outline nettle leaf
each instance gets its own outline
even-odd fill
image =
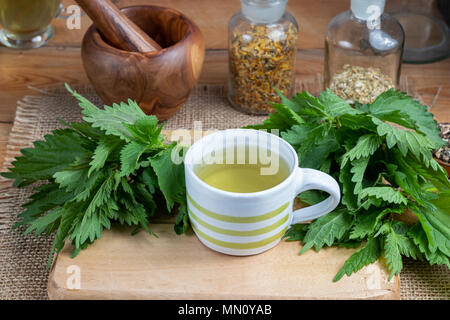
[[[324,105],[319,101],[319,99],[313,96],[309,93],[305,91],[301,92],[303,93],[298,93],[296,96],[292,97],[292,101],[297,108],[293,110],[298,114],[308,123],[316,122],[317,123],[324,121],[322,120],[332,121],[333,119],[332,115],[328,111]]]
[[[306,224],[297,224],[291,225],[291,226],[286,232],[283,237],[286,241],[303,241],[306,234],[309,228],[309,224],[304,223]]]
[[[298,148],[297,152],[304,155],[298,160],[302,163],[298,163],[301,167],[317,169],[327,173],[329,173],[330,168],[332,160],[329,156],[341,148],[336,138],[332,132],[330,132],[323,137],[319,138],[319,140],[315,142],[315,145],[311,147],[309,151],[305,151],[304,152],[302,148]]]
[[[450,189],[450,181],[447,173],[444,168],[439,165],[436,171],[434,168],[425,166],[424,164],[417,161],[417,158],[408,155],[404,160],[416,173],[426,180],[430,182],[437,188],[442,191],[446,191]]]
[[[380,231],[385,235],[383,245],[384,251],[384,255],[388,269],[390,272],[390,279],[395,275],[399,274],[403,267],[402,259],[402,255],[414,259],[422,259],[422,255],[418,247],[411,238],[406,235],[410,227],[401,221],[391,221],[384,224]]]
[[[351,107],[347,102],[338,96],[329,89],[328,88],[319,95],[318,100],[324,107],[327,112],[334,118],[344,115],[350,115],[361,114],[362,112],[356,109]]]
[[[287,97],[277,88],[275,88],[275,90],[280,97],[281,99],[281,105],[287,107],[293,111],[293,112],[298,113],[300,107],[292,98],[292,100]]]
[[[394,157],[396,164],[387,163],[386,167],[390,175],[393,176],[395,183],[402,189],[410,194],[410,196],[420,204],[433,199],[436,197],[436,194],[423,189],[423,183],[421,183],[422,178],[425,178],[424,180],[428,180],[425,177],[420,177],[419,172],[422,170],[413,169],[414,161],[409,161],[403,157],[399,151],[395,149],[391,151],[391,155]],[[434,181],[443,179],[439,179],[440,173],[435,171],[431,178]],[[429,171],[425,169],[425,172]],[[443,182],[448,182],[447,180]]]
[[[445,265],[450,269],[450,261],[449,256],[444,253],[438,249],[431,251],[428,239],[426,234],[422,227],[421,223],[417,223],[408,231],[407,235],[412,238],[413,241],[424,255],[428,262],[432,265]]]
[[[76,247],[81,248],[88,239],[91,244],[95,239],[99,239],[101,236],[103,231],[103,227],[101,223],[99,215],[100,215],[98,211],[95,211],[88,215],[84,215],[81,223],[76,224],[70,239],[75,242]]]
[[[355,186],[353,192],[356,195],[361,191],[363,187],[362,182],[363,184],[364,174],[365,172],[369,162],[369,158],[365,158],[360,158],[351,162],[351,169],[350,171],[353,175],[351,179],[351,181],[355,183]]]
[[[382,139],[378,136],[374,134],[368,134],[361,136],[358,140],[357,144],[343,156],[343,159],[340,167],[344,167],[346,165],[347,161],[351,161],[365,157],[368,157],[374,154],[376,150],[380,147],[382,143]]]
[[[59,185],[59,187],[64,189],[68,192],[72,192],[78,201],[83,201],[89,196],[90,192],[95,185],[97,181],[104,173],[100,171],[95,172],[89,176],[89,163],[90,157],[87,157],[83,159],[77,159],[64,170],[55,173],[53,177]]]
[[[274,129],[284,131],[290,128],[295,125],[298,125],[304,123],[304,121],[300,115],[284,104],[272,104],[272,106],[276,112],[270,114],[268,118],[264,122],[260,124],[247,126],[246,128],[253,129],[265,129],[269,130]]]
[[[111,170],[104,180],[102,182],[98,188],[92,195],[92,197],[85,211],[85,215],[88,215],[95,211],[95,209],[100,207],[106,203],[111,195],[113,191],[114,187],[115,178],[119,173]]]
[[[338,242],[352,226],[353,217],[351,216],[346,208],[341,208],[319,218],[310,224],[303,241],[304,245],[300,252],[300,255],[313,247],[318,251],[325,245],[330,246],[337,240]]]
[[[349,276],[353,273],[358,271],[364,267],[378,260],[381,255],[381,250],[378,238],[368,238],[366,244],[351,255],[348,260],[345,261],[344,265],[338,272],[333,280],[335,282],[341,279],[345,274]]]
[[[336,246],[343,248],[347,248],[352,249],[360,247],[362,245],[362,241],[354,240],[355,241],[347,240],[343,240],[345,241],[335,243]]]
[[[431,151],[433,148],[434,144],[424,136],[416,132],[412,132],[410,131],[397,129],[386,123],[376,118],[372,118],[372,120],[377,126],[377,131],[380,136],[386,136],[386,144],[389,149],[392,149],[396,145],[405,158],[409,152],[420,161],[421,159],[426,167],[431,167],[435,171],[439,170],[439,164],[433,159]]]
[[[121,139],[111,136],[103,136],[100,140],[95,150],[90,163],[88,164],[91,166],[88,172],[88,176],[93,172],[100,169],[104,167],[105,163],[110,155],[117,149],[121,148],[123,144]]]
[[[74,91],[68,86],[66,85],[67,90],[77,99],[84,115],[83,120],[91,124],[95,128],[99,128],[105,131],[106,134],[116,136],[128,142],[134,137],[132,135],[123,124],[134,124],[139,119],[147,117],[145,113],[140,108],[135,101],[129,99],[128,104],[122,101],[119,105],[114,103],[112,107],[104,106],[104,109],[100,109],[84,97]]]
[[[371,116],[362,113],[360,114],[345,114],[341,115],[338,119],[338,123],[344,128],[354,130],[367,130],[367,131],[376,133],[377,131],[377,127],[371,120]]]
[[[428,208],[422,207],[420,212],[414,208],[412,210],[417,216],[422,227],[427,237],[429,244],[429,248],[431,252],[435,252],[437,248],[446,255],[450,256],[450,215],[448,211],[448,201],[444,207],[438,207],[436,206]]]
[[[335,277],[335,281],[376,261],[383,253],[392,276],[401,270],[401,256],[416,258],[426,257],[430,264],[450,265],[450,216],[448,206],[450,185],[447,174],[432,158],[432,149],[442,144],[435,121],[425,108],[402,93],[391,91],[383,94],[371,105],[355,104],[354,108],[327,89],[317,98],[304,91],[291,99],[281,96],[281,103],[273,105],[275,110],[264,123],[251,127],[277,130],[297,151],[301,166],[319,169],[339,178],[343,192],[342,203],[335,211],[307,225],[293,226],[285,235],[290,240],[304,241],[303,252],[313,247],[317,250],[332,245],[355,248],[367,240],[347,261]],[[84,122],[70,124],[60,121],[69,128],[55,131],[43,141],[35,142],[34,148],[24,149],[11,170],[3,175],[15,180],[15,185],[21,187],[40,181],[44,182],[25,205],[18,225],[28,225],[27,232],[50,234],[56,232],[50,256],[63,248],[68,238],[74,246],[73,257],[100,237],[104,229],[109,229],[113,221],[136,227],[134,233],[141,228],[150,233],[149,220],[153,215],[158,204],[157,199],[165,200],[169,212],[176,206],[178,211],[174,228],[176,233],[184,233],[189,226],[185,188],[183,164],[172,160],[180,160],[181,149],[174,144],[166,146],[155,116],[148,116],[131,100],[100,109],[77,93],[68,88],[81,104]],[[394,215],[402,213],[407,206],[418,216],[419,222],[412,228],[403,223],[394,221]],[[323,198],[324,193],[310,191],[299,196],[312,204]],[[386,122],[399,124],[411,130],[407,131],[395,128]]]
[[[400,191],[395,190],[391,187],[385,186],[387,187],[369,187],[362,190],[359,195],[358,198],[359,201],[367,197],[373,197],[384,200],[384,201],[395,204],[401,204],[406,205],[408,202],[406,198],[402,194]]]
[[[359,244],[365,239],[369,239],[366,245],[358,250],[348,261],[335,280],[341,278],[345,273],[349,274],[376,260],[384,250],[392,276],[401,270],[401,257],[422,258],[417,245],[407,231],[408,227],[394,221],[394,215],[403,213],[407,207],[414,207],[419,213],[421,231],[426,244],[421,251],[431,263],[447,263],[450,244],[450,233],[448,217],[448,205],[450,199],[442,200],[439,205],[432,203],[441,197],[437,196],[450,189],[450,183],[445,172],[432,157],[432,150],[442,143],[436,123],[426,108],[402,93],[391,90],[379,96],[372,105],[356,103],[353,109],[343,100],[327,90],[317,98],[304,91],[289,100],[282,96],[282,104],[301,116],[305,123],[284,127],[281,136],[296,149],[301,167],[315,168],[339,177],[342,193],[342,203],[353,218],[350,229],[344,234],[342,239],[327,239],[328,243],[353,247]],[[291,231],[293,238],[306,242],[303,251],[313,246],[314,240],[318,242],[318,248],[324,245],[325,235],[319,233],[320,228],[314,229],[315,224],[319,225],[319,219],[304,229]],[[320,200],[323,195],[318,192],[308,192],[298,197],[311,204]],[[411,130],[400,130],[387,122],[398,124]],[[442,203],[446,203],[446,207],[442,210]],[[313,230],[318,234],[316,240]],[[332,150],[328,153],[327,146]]]
[[[376,209],[369,212],[362,212],[357,214],[355,223],[353,228],[350,234],[350,239],[362,239],[374,233],[380,225],[382,218],[386,216],[391,210],[383,210],[381,211]]]
[[[384,245],[384,255],[388,269],[390,272],[389,281],[395,275],[399,274],[403,267],[402,259],[401,254],[398,243],[401,236],[396,234],[392,229],[385,238]]]
[[[399,247],[400,253],[405,256],[411,258],[415,260],[423,260],[422,254],[412,239],[404,236],[400,236],[397,243]]]
[[[183,152],[183,148],[179,148],[175,145],[172,145],[171,147],[159,153],[155,156],[149,158],[150,164],[156,174],[160,188],[166,199],[168,211],[171,211],[175,202],[180,202],[186,199],[184,177],[184,163],[175,163],[172,159],[172,154]]]
[[[353,107],[356,109],[365,113],[368,113],[369,112],[370,104],[363,104],[358,101],[355,101]]]
[[[320,202],[324,200],[328,197],[328,194],[324,192],[316,190],[308,190],[303,192],[297,197],[300,201],[309,205],[313,205]]]
[[[154,149],[162,146],[164,141],[164,137],[160,134],[165,124],[158,126],[158,119],[154,116],[150,115],[143,118],[137,119],[135,123],[132,125],[124,123],[124,125],[127,129],[133,136],[136,141],[142,144],[145,144]]]
[[[325,125],[316,125],[302,124],[304,125],[294,126],[291,129],[281,133],[281,136],[295,148],[299,157],[299,166],[308,168],[319,169],[325,169],[331,165],[329,155],[341,148],[334,134],[334,130],[328,130]],[[322,170],[326,172],[328,170]]]
[[[65,244],[67,238],[68,238],[73,227],[74,220],[78,212],[76,206],[72,204],[73,205],[67,205],[63,207],[63,211],[61,216],[61,220],[58,228],[56,232],[54,240],[50,251],[48,260],[47,265],[47,269],[49,269],[51,265],[52,261],[53,253],[61,251]]]
[[[16,161],[12,162],[14,167],[10,168],[10,172],[2,173],[2,176],[12,179],[15,179],[14,186],[19,187],[23,187],[40,180],[50,180],[56,172],[61,171],[70,166],[76,159],[89,157],[90,151],[83,146],[83,142],[89,143],[84,137],[72,129],[64,129],[60,130],[55,130],[52,135],[44,135],[44,141],[34,141],[34,148],[26,148],[21,150],[23,156],[17,157]]]
[[[406,93],[391,89],[378,96],[376,100],[369,106],[369,112],[380,119],[396,123],[405,127],[416,130],[422,133],[426,136],[427,140],[432,142],[432,147],[436,148],[443,145],[442,139],[440,136],[440,131],[434,118],[432,113],[428,112],[427,107],[421,104],[417,101],[406,95]]]
[[[158,178],[152,167],[145,167],[141,172],[140,177],[136,177],[146,186],[150,193],[155,193],[155,192],[158,187]]]
[[[25,209],[17,216],[21,219],[14,225],[14,229],[15,228],[21,225],[26,225],[31,223],[35,219],[47,211],[55,208],[56,207],[64,205],[65,203],[73,198],[73,194],[65,191],[64,189],[60,189],[57,183],[52,182],[52,183],[45,184],[34,188],[35,193],[34,193],[29,197],[29,201],[22,206]]]
[[[109,229],[113,221],[143,229],[152,234],[148,223],[156,208],[155,194],[166,200],[169,211],[177,202],[179,213],[175,227],[177,233],[184,233],[189,226],[186,204],[183,163],[175,164],[170,161],[170,152],[177,144],[169,146],[164,144],[164,138],[156,117],[145,115],[135,102],[122,103],[100,109],[77,93],[67,88],[79,101],[84,115],[84,122],[76,123],[60,122],[69,128],[55,131],[51,134],[44,137],[45,141],[36,141],[33,148],[23,149],[23,156],[18,158],[9,172],[2,175],[16,180],[15,185],[22,187],[39,181],[47,183],[36,188],[28,203],[24,204],[24,211],[18,215],[20,219],[16,226],[27,225],[26,233],[49,234],[56,232],[48,263],[50,267],[52,254],[58,252],[63,248],[67,239],[71,240],[74,247],[71,256],[75,256],[83,249],[100,237],[104,228]]]
[[[124,125],[133,136],[141,141],[146,143],[150,141],[153,136],[156,132],[158,123],[156,116],[152,115],[137,119],[136,122],[131,125],[125,122]],[[156,136],[160,136],[157,133]]]
[[[345,167],[340,170],[339,176],[339,180],[341,184],[342,194],[341,202],[350,210],[353,211],[357,209],[359,200],[358,201],[358,196],[354,194],[356,184],[352,180],[353,176],[351,172],[351,167],[348,163]]]
[[[122,149],[120,153],[121,171],[121,176],[128,176],[132,174],[141,167],[142,163],[140,159],[142,155],[147,149],[147,145],[142,144],[138,142],[131,142],[126,145]]]
[[[152,193],[148,190],[145,184],[140,183],[136,183],[134,186],[134,192],[138,198],[140,203],[144,205],[147,210],[150,210],[150,215],[152,216],[157,206]]]
[[[104,137],[104,133],[101,129],[97,128],[93,128],[89,123],[85,122],[75,122],[69,123],[61,119],[59,119],[60,122],[67,127],[72,129],[74,130],[81,135],[88,139],[93,143],[93,147],[95,147],[95,145],[100,139]]]
[[[299,159],[299,165],[306,167],[319,167],[329,155],[328,151],[335,150],[339,147],[336,142],[335,137],[330,134],[330,132],[325,124],[316,125],[314,124],[303,124],[294,126],[291,129],[281,133],[282,138],[291,144],[296,149]],[[315,159],[310,159],[311,152],[319,152],[314,155]]]
[[[85,169],[74,169],[57,172],[52,177],[56,179],[54,180],[59,184],[61,188],[66,188],[68,192],[69,192],[73,191],[79,187],[79,182],[81,181],[85,182],[81,179],[87,178],[87,175],[88,171],[86,167]]]
[[[282,138],[288,142],[295,147],[300,148],[305,144],[311,147],[315,145],[318,142],[326,135],[327,131],[325,125],[307,124],[302,124],[300,125],[296,125],[291,128],[285,132],[281,133]],[[303,149],[307,149],[304,146]]]
[[[58,221],[57,220],[61,218],[63,210],[60,206],[50,211],[41,217],[38,218],[32,221],[29,226],[24,233],[25,234],[29,234],[27,233],[34,232],[36,236],[37,235],[41,234],[42,232],[47,231],[47,234],[55,230],[52,230],[56,227],[58,227],[53,224]]]
[[[182,197],[179,202],[178,213],[175,225],[174,226],[174,231],[178,234],[182,234],[186,232],[190,225],[189,220],[187,208],[187,202],[186,197]]]
[[[101,183],[104,173],[100,171],[98,171],[89,176],[87,168],[75,170],[67,170],[60,172],[56,173],[54,176],[56,182],[59,183],[60,188],[65,188],[66,192],[70,192],[75,196],[70,200],[74,200],[80,202],[86,201],[89,197],[94,189]]]
[[[82,248],[95,240],[100,238],[103,230],[106,227],[110,227],[109,219],[102,214],[103,212],[102,207],[106,205],[113,191],[116,172],[111,171],[109,176],[105,178],[86,203],[83,203],[81,207],[78,208],[73,229],[69,238],[73,241],[76,248]]]
[[[119,202],[123,204],[125,212],[127,212],[127,219],[131,220],[134,225],[138,224],[145,230],[149,233],[157,237],[150,229],[148,223],[148,218],[152,217],[154,213],[153,206],[146,209],[143,204],[138,201],[135,196],[133,189],[126,180],[122,176],[121,180],[121,184],[123,192],[119,198]],[[139,192],[135,193],[138,194]]]

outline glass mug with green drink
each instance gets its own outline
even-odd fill
[[[53,29],[50,25],[51,20],[58,15],[60,8],[60,0],[0,0],[0,24],[3,28],[0,32],[0,42],[8,47],[24,49],[37,48],[47,43],[53,35]]]
[[[312,220],[328,213],[335,209],[340,200],[340,191],[338,183],[329,175],[317,170],[298,167],[298,157],[296,152],[287,142],[275,135],[262,131],[243,129],[230,129],[207,135],[193,144],[188,150],[184,160],[187,196],[188,215],[195,234],[204,245],[219,252],[232,255],[251,255],[263,252],[275,246],[281,239],[286,230],[293,224]],[[321,190],[329,194],[328,198],[312,206],[293,211],[293,201],[299,193],[310,189]]]

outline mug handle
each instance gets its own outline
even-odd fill
[[[330,194],[328,198],[314,205],[304,208],[296,210],[293,213],[291,224],[294,224],[311,220],[317,218],[330,212],[336,208],[340,201],[340,189],[336,180],[329,175],[318,170],[312,169],[297,168],[296,177],[297,175],[297,183],[295,191],[295,196],[307,190],[319,190],[324,191]]]

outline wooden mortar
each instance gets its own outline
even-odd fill
[[[110,44],[98,31],[94,25],[88,29],[83,39],[81,53],[85,71],[96,91],[105,104],[110,105],[131,99],[136,101],[145,113],[156,115],[159,120],[167,120],[184,104],[199,77],[203,63],[205,50],[203,37],[198,27],[180,12],[172,9],[148,5],[124,7],[120,11],[161,46],[161,50],[146,52],[134,52],[122,50]]]

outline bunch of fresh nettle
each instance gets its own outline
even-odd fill
[[[342,202],[333,212],[307,224],[294,225],[286,234],[287,240],[300,240],[303,244],[302,253],[312,248],[318,251],[325,246],[339,245],[358,249],[353,253],[335,277],[335,281],[381,258],[393,276],[402,270],[402,256],[418,259],[426,259],[431,264],[450,266],[450,185],[447,174],[432,157],[432,150],[443,145],[436,123],[426,107],[402,93],[392,90],[383,93],[371,104],[357,104],[353,107],[327,89],[317,98],[304,91],[290,100],[282,96],[282,103],[273,105],[275,111],[262,124],[250,127],[258,129],[279,129],[282,137],[297,150],[300,167],[318,169],[331,175],[341,183]],[[14,186],[23,187],[41,181],[24,209],[16,226],[27,225],[26,232],[56,234],[50,257],[63,248],[66,239],[70,239],[74,247],[73,256],[100,237],[104,229],[110,229],[112,221],[141,228],[151,233],[149,224],[157,206],[178,212],[175,230],[179,234],[185,232],[189,225],[187,214],[183,165],[172,162],[172,153],[182,155],[185,150],[175,143],[165,144],[157,118],[145,115],[134,101],[100,109],[68,88],[79,101],[84,117],[81,123],[65,123],[66,129],[56,130],[42,141],[35,142],[34,147],[22,150],[23,156],[17,158],[12,167],[4,176],[15,180]],[[319,191],[306,191],[298,197],[310,205],[321,201],[327,196]],[[412,225],[406,224],[401,218],[408,209],[419,219]]]

